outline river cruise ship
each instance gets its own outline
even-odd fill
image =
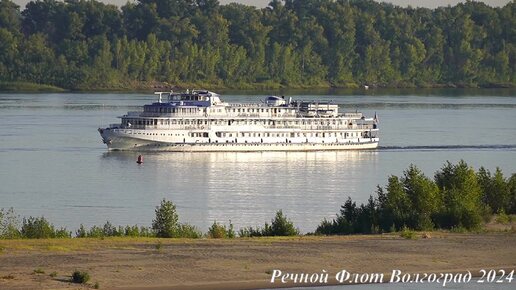
[[[379,140],[378,118],[376,116],[368,118],[358,111],[340,113],[338,104],[325,101],[295,101],[291,98],[268,96],[259,103],[229,103],[222,101],[218,94],[204,90],[195,90],[182,93],[168,92],[157,92],[158,101],[143,106],[143,111],[129,112],[121,117],[121,123],[98,129],[103,141],[110,150],[163,151],[299,151],[368,149],[378,148]]]

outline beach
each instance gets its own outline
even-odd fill
[[[251,289],[293,286],[312,286],[317,284],[283,284],[278,278],[275,283],[270,283],[273,270],[292,273],[319,273],[323,270],[330,274],[328,284],[335,284],[334,274],[344,269],[353,273],[391,273],[393,269],[415,273],[462,272],[468,270],[476,272],[480,269],[516,269],[516,258],[514,251],[516,244],[516,234],[511,232],[469,234],[433,232],[414,239],[405,239],[396,234],[323,237],[307,236],[303,237],[234,239],[228,240],[204,239],[191,240],[185,239],[127,238],[30,240],[0,240],[0,289],[64,289],[91,288],[96,283],[103,289]],[[87,271],[92,278],[87,285],[69,283],[70,276],[74,270]]]

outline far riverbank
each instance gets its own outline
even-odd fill
[[[133,92],[138,92],[167,91],[172,89],[178,91],[189,89],[207,89],[220,92],[237,92],[255,94],[258,92],[303,92],[327,94],[331,92],[349,94],[364,94],[368,92],[381,91],[390,91],[394,93],[417,91],[438,91],[442,90],[451,91],[483,91],[487,92],[506,91],[511,92],[516,88],[515,84],[510,83],[482,85],[445,84],[403,85],[360,85],[356,84],[352,86],[344,87],[336,87],[326,83],[315,85],[284,85],[277,83],[268,83],[237,84],[230,86],[224,84],[202,83],[189,83],[173,84],[154,82],[130,82],[113,87],[86,87],[82,88],[68,89],[46,84],[41,84],[29,82],[5,82],[0,82],[0,93],[15,92],[22,92],[31,93],[44,92],[48,93],[71,92],[81,93],[92,92],[101,93],[118,92],[122,93]]]

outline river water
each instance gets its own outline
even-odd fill
[[[135,224],[149,226],[154,216],[154,209],[163,197],[176,203],[181,221],[190,223],[205,231],[214,220],[227,223],[230,219],[236,228],[261,225],[272,218],[280,208],[303,233],[314,231],[322,218],[333,218],[349,195],[358,202],[366,201],[378,185],[385,185],[388,175],[399,175],[413,162],[430,177],[447,161],[456,162],[463,159],[476,169],[482,165],[493,171],[498,165],[506,175],[516,172],[516,93],[510,90],[453,90],[407,91],[371,91],[347,94],[339,93],[311,95],[295,93],[294,98],[332,100],[341,105],[341,110],[351,111],[360,110],[370,117],[376,112],[380,118],[381,149],[373,151],[258,153],[144,153],[145,163],[138,166],[135,161],[139,153],[108,152],[97,131],[98,127],[118,122],[116,117],[155,100],[155,96],[148,94],[91,94],[87,93],[33,94],[0,94],[0,208],[13,207],[20,216],[44,216],[56,225],[76,229],[81,223],[87,226],[104,224],[107,220],[116,225]],[[222,99],[233,102],[258,102],[265,95],[244,95],[240,93],[230,93]]]

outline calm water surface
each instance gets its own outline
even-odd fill
[[[463,159],[476,168],[482,165],[493,171],[497,165],[508,175],[516,171],[516,94],[512,91],[485,91],[472,93],[461,91],[431,91],[422,95],[373,92],[363,95],[320,95],[314,96],[300,95],[298,99],[330,99],[342,105],[341,110],[359,110],[371,116],[377,111],[380,121],[382,149],[374,151],[343,152],[237,153],[144,153],[145,163],[139,167],[135,162],[138,153],[108,152],[96,129],[118,121],[117,117],[155,99],[153,95],[140,94],[0,94],[0,208],[14,207],[21,216],[44,216],[57,225],[75,229],[82,223],[87,226],[102,224],[107,220],[117,225],[133,224],[150,225],[154,214],[154,207],[164,198],[175,201],[181,220],[195,225],[205,231],[214,220],[225,222],[232,220],[236,227],[261,225],[272,218],[276,210],[282,209],[303,232],[313,231],[322,218],[332,218],[349,195],[359,202],[367,200],[378,184],[385,185],[388,175],[399,175],[413,162],[431,177],[447,159],[453,162]],[[232,94],[224,97],[226,101],[257,102],[264,96]]]

